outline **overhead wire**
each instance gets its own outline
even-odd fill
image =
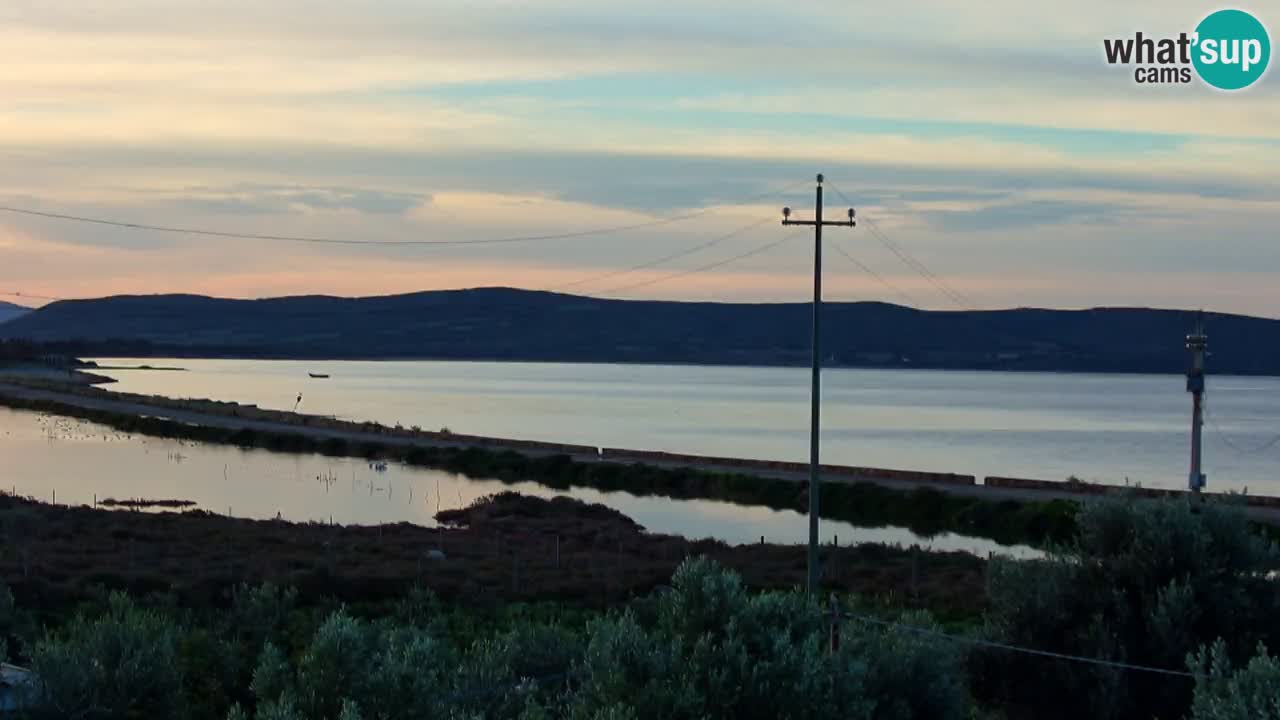
[[[830,246],[850,262],[861,270],[866,274],[874,279],[887,289],[894,293],[909,306],[918,306],[918,303],[904,290],[892,284],[876,271],[860,261],[842,247],[838,240]]]
[[[1206,397],[1204,409],[1205,418],[1218,436],[1229,447],[1242,455],[1252,455],[1262,453],[1280,444],[1280,434],[1277,434],[1262,444],[1252,447],[1245,447],[1237,443],[1224,429],[1219,423],[1215,414],[1211,412],[1209,404]]]
[[[699,244],[659,258],[629,267],[584,278],[547,289],[552,292],[558,292],[603,280],[658,266],[672,260],[678,259],[715,246],[723,242],[743,234],[773,220],[773,218],[764,218],[752,222]]]
[[[376,246],[458,246],[504,244],[568,239],[611,234],[671,224],[703,216],[714,211],[719,206],[708,206],[680,214],[638,222],[558,233],[523,235],[503,237],[453,240],[381,240],[239,232],[195,227],[162,225],[146,223],[121,221],[98,217],[40,210],[0,204],[0,212],[67,221],[154,232],[225,238],[335,245]],[[780,189],[772,189],[736,202],[750,203],[778,193],[785,193],[801,183],[797,182]]]
[[[4,292],[0,291],[0,296],[4,297],[27,298],[49,301],[60,301],[70,299],[68,298],[56,297],[39,295],[15,291],[13,292]]]
[[[799,236],[804,233],[795,233],[754,248],[743,253],[718,261],[701,266],[642,281],[595,292],[594,295],[612,295],[711,270],[730,264],[767,251]]]
[[[885,234],[874,219],[863,214],[859,217],[866,225],[874,237],[909,268],[916,272],[952,302],[962,309],[973,309],[974,303],[960,292],[955,290],[942,278],[935,273],[903,247]],[[852,205],[848,197],[835,185],[828,183],[829,187],[846,203]]]
[[[117,221],[93,217],[47,212],[1,205],[0,211],[31,216],[155,232],[238,239],[336,245],[377,246],[456,246],[502,244],[566,239],[611,234],[674,223],[707,214],[708,209],[636,223],[561,233],[458,240],[380,240],[250,233]]]
[[[903,262],[922,276],[940,292],[959,307],[965,309],[969,309],[975,304],[953,289],[940,277],[900,245],[889,238],[879,227],[878,223],[871,216],[863,218],[875,238]]]
[[[1121,670],[1140,672],[1195,679],[1203,675],[1186,671],[1134,664],[1098,658],[1060,653],[976,638],[949,634],[937,629],[905,624],[851,613],[843,613],[842,617],[864,623],[886,627],[906,632],[945,639],[953,642],[1072,662],[1087,664]]]

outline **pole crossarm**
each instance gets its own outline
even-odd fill
[[[819,221],[813,220],[796,220],[784,219],[781,225],[788,226],[792,225],[807,226],[815,226],[819,224]],[[827,221],[823,220],[820,225],[827,226],[856,227],[856,221],[852,220],[842,221]]]

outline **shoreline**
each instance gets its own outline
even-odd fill
[[[95,363],[89,366],[96,370],[127,371],[152,371],[175,372],[185,372],[189,369],[181,367],[141,365],[134,366],[116,365],[103,365]]]
[[[221,354],[188,354],[161,353],[154,355],[123,355],[84,353],[83,357],[98,360],[126,359],[205,360],[316,363],[330,362],[389,363],[481,363],[504,364],[633,366],[683,368],[687,367],[737,369],[810,369],[806,363],[765,363],[751,362],[735,363],[713,362],[590,360],[532,358],[528,359],[513,359],[509,357],[387,356],[332,356]],[[1057,375],[1177,377],[1184,378],[1186,373],[1170,371],[1140,370],[1088,370],[953,366],[902,364],[836,364],[824,364],[823,370],[881,371],[909,371],[947,373],[1003,373],[1019,375],[1036,374]],[[1216,373],[1213,377],[1236,378],[1280,378],[1280,373]],[[183,370],[187,368],[151,368]]]
[[[802,511],[807,504],[807,465],[538,442],[396,428],[207,400],[179,400],[114,392],[95,387],[29,380],[0,382],[0,404],[70,416],[142,434],[279,450],[365,458],[383,458],[480,477],[514,481],[531,480],[553,488],[573,485],[679,498],[695,497]],[[924,535],[950,532],[991,539],[1004,544],[1041,545],[1066,536],[1074,526],[1074,511],[1081,499],[1108,492],[1126,492],[1146,496],[1186,495],[1171,491],[994,477],[979,485],[973,476],[824,465],[823,517],[869,526],[898,525]],[[1280,526],[1280,499],[1248,495],[1244,500],[1252,520]]]
[[[29,378],[10,383],[0,374],[0,399],[18,389],[50,394],[47,399],[75,403],[74,397],[93,401],[88,407],[105,402],[129,405],[140,414],[152,415],[155,409],[171,410],[172,418],[198,424],[210,418],[234,418],[247,426],[265,423],[321,438],[336,434],[355,440],[373,440],[443,447],[477,447],[539,455],[550,453],[567,454],[579,462],[640,462],[656,466],[740,472],[807,482],[808,464],[802,462],[753,459],[585,445],[417,429],[264,408],[251,404],[205,399],[181,399],[108,390],[91,383],[68,384],[53,378]],[[959,473],[823,464],[824,482],[871,482],[901,489],[935,488],[962,494],[983,493],[994,499],[1074,499],[1120,489],[1153,496],[1180,496],[1190,494],[1180,490],[1114,485],[1069,479],[1059,481],[994,475],[984,477]],[[1276,508],[1280,516],[1280,496],[1240,495],[1251,506]],[[1211,497],[1231,494],[1205,493]]]
[[[118,369],[116,368],[99,368],[93,365],[83,364],[61,368],[38,364],[21,364],[9,366],[0,366],[0,383],[15,381],[20,383],[28,380],[47,381],[72,386],[92,386],[112,384],[118,382],[114,378],[89,372],[85,369]]]

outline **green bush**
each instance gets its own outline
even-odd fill
[[[1041,561],[996,560],[989,567],[989,629],[994,637],[1017,645],[1089,657],[1164,668],[1181,668],[1187,656],[1218,638],[1228,638],[1223,650],[1231,657],[1244,657],[1260,642],[1274,642],[1280,635],[1280,598],[1268,573],[1280,567],[1280,551],[1252,527],[1241,507],[1223,502],[1191,503],[1184,499],[1142,500],[1130,496],[1091,500],[1079,512],[1077,537]],[[975,664],[982,694],[999,702],[1040,709],[1044,717],[1128,717],[1136,713],[1158,717],[1176,717],[1185,712],[1191,697],[1191,683],[1186,679],[992,651],[978,654]]]
[[[37,643],[31,663],[40,680],[34,718],[196,718],[200,720],[411,720],[431,718],[536,720],[659,717],[680,719],[871,718],[890,720],[959,719],[969,708],[959,654],[950,643],[921,635],[848,624],[840,651],[827,649],[827,618],[800,592],[748,594],[738,575],[700,557],[681,564],[667,590],[605,615],[511,606],[493,612],[447,606],[427,591],[416,591],[374,620],[341,609],[315,621],[314,608],[298,608],[298,593],[268,585],[237,588],[226,611],[202,612],[179,610],[173,597],[148,597],[145,608],[116,593]],[[928,626],[928,617],[912,616],[905,621]]]
[[[1264,646],[1259,646],[1257,653],[1243,668],[1233,672],[1225,643],[1219,640],[1210,649],[1202,650],[1190,664],[1191,669],[1198,674],[1190,720],[1280,720],[1280,660],[1270,656]]]
[[[919,633],[889,628],[879,632],[856,633],[841,648],[842,653],[867,663],[862,683],[864,695],[872,705],[870,718],[897,720],[956,720],[963,717],[968,703],[968,691],[962,667],[964,659],[955,643]],[[900,619],[900,623],[927,630],[940,630],[926,613],[909,613]]]
[[[87,717],[107,719],[180,716],[181,679],[177,648],[177,629],[172,621],[153,611],[138,608],[125,595],[112,594],[110,611],[105,616],[92,620],[79,615],[64,631],[44,639],[35,648],[32,667],[40,679],[42,688],[37,717]]]
[[[436,716],[444,699],[445,677],[455,663],[448,647],[422,630],[365,622],[340,611],[331,616],[316,632],[294,667],[283,654],[273,643],[266,646],[253,677],[252,689],[259,702],[254,718],[300,717],[316,720],[362,717],[390,720]]]
[[[257,586],[241,585],[234,590],[228,619],[235,637],[251,656],[255,656],[266,642],[281,642],[288,623],[297,606],[298,594],[294,588],[281,588],[270,583]]]
[[[739,577],[702,558],[685,562],[675,573],[672,590],[658,600],[653,627],[644,627],[630,611],[598,622],[590,629],[588,649],[574,676],[579,687],[571,699],[571,718],[616,717],[729,718],[883,718],[897,720],[962,718],[968,707],[959,658],[951,647],[931,638],[874,632],[853,624],[839,653],[825,652],[827,626],[823,615],[799,593],[746,594]]]

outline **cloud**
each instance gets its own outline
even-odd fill
[[[944,231],[971,232],[1081,223],[1117,223],[1125,219],[1114,205],[1061,201],[1037,200],[1022,200],[989,205],[983,207],[960,210],[934,210],[920,213],[924,220]]]
[[[380,239],[471,239],[559,232],[651,220],[710,206],[714,213],[642,231],[525,245],[424,248],[365,248],[209,241],[1,215],[0,283],[30,281],[52,295],[70,288],[128,290],[186,289],[237,294],[325,291],[367,293],[468,283],[533,285],[618,269],[690,247],[756,218],[774,218],[784,203],[809,212],[814,173],[827,173],[829,204],[844,196],[950,283],[987,304],[1051,304],[1168,298],[1193,268],[1215,273],[1197,285],[1233,309],[1266,309],[1279,298],[1248,279],[1280,266],[1272,235],[1280,210],[1280,84],[1275,73],[1246,93],[1222,94],[1198,87],[1141,88],[1101,59],[1102,38],[1186,31],[1206,12],[1200,2],[1174,0],[1159,7],[1081,0],[1064,9],[1004,0],[965,6],[942,0],[892,6],[816,0],[802,13],[766,0],[656,0],[646,3],[373,0],[369,2],[119,0],[88,11],[76,0],[0,4],[0,196],[11,204],[133,221],[260,233]],[[799,246],[642,289],[645,297],[802,299],[807,253]],[[928,283],[860,230],[839,241],[900,288],[945,305]],[[781,230],[771,224],[746,237],[634,276],[637,281],[733,255]],[[850,266],[833,275],[851,295],[887,294]],[[1106,287],[1123,272],[1152,272],[1152,280]]]

